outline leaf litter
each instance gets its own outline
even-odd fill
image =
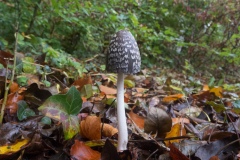
[[[112,74],[89,72],[75,79],[64,74],[62,70],[55,70],[49,74],[45,75],[45,81],[42,81],[42,75],[26,66],[22,70],[21,77],[16,78],[12,84],[7,99],[6,108],[3,122],[0,126],[0,159],[17,159],[21,157],[25,159],[62,159],[76,159],[80,160],[93,159],[111,160],[116,159],[166,159],[236,159],[239,153],[240,103],[239,99],[240,93],[238,85],[225,84],[221,86],[207,85],[205,79],[192,80],[173,72],[170,76],[153,74],[145,68],[139,75],[125,77],[125,106],[127,119],[129,139],[128,150],[118,154],[116,148],[117,144],[116,95],[116,76]],[[0,73],[0,91],[6,90],[5,85],[8,74],[7,70],[3,68]],[[1,58],[3,66],[7,65],[2,56]],[[1,105],[4,97],[1,91]],[[4,55],[10,56],[5,52]]]

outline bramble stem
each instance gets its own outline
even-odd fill
[[[2,124],[4,115],[4,113],[6,105],[8,94],[9,89],[14,79],[16,64],[16,57],[17,51],[18,39],[18,35],[19,23],[17,22],[16,26],[15,39],[14,54],[14,62],[12,71],[11,80],[9,84],[7,86],[5,83],[5,89],[3,102],[1,107],[0,118],[0,124]],[[6,84],[7,82],[7,77],[5,82]],[[7,74],[8,72],[8,67],[7,69]],[[8,77],[8,75],[5,76]]]

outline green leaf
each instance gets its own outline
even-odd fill
[[[35,113],[32,109],[28,108],[28,106],[26,102],[22,100],[17,103],[18,105],[17,116],[20,121],[24,120],[25,119],[26,119],[31,116],[35,116]]]
[[[70,139],[75,135],[77,134],[75,133],[78,133],[80,128],[79,127],[79,120],[77,116],[71,115],[63,122],[62,121],[64,135],[65,139]]]
[[[138,20],[137,16],[134,14],[130,14],[130,18],[131,20],[134,25],[134,26],[138,26],[139,23]]]
[[[208,84],[210,86],[214,86],[215,78],[213,77],[212,76]]]
[[[27,57],[23,58],[23,63],[24,61],[23,66],[23,72],[28,73],[34,73],[36,69],[36,66],[32,63],[34,63],[34,59],[31,57]]]
[[[78,117],[76,116],[80,111],[82,104],[82,100],[80,94],[80,93],[76,88],[75,86],[72,86],[66,94],[60,95],[62,94],[56,95],[54,95],[48,98],[44,104],[38,108],[43,114],[44,115],[56,120],[62,122],[65,139],[69,139],[79,132],[79,124]]]
[[[218,104],[212,101],[209,101],[205,103],[208,104],[212,106],[215,111],[219,113],[226,110],[224,106],[225,105],[219,104]]]
[[[17,83],[21,86],[26,86],[27,84],[28,78],[25,76],[18,76],[17,79]]]
[[[131,88],[135,87],[135,83],[131,80],[129,80],[125,79],[124,81],[124,85],[129,88]]]
[[[86,86],[85,84],[81,90],[82,97],[83,96],[87,98],[91,98],[89,97],[93,96],[93,94],[92,85],[90,84],[86,84]]]
[[[240,113],[240,100],[235,100],[237,101],[232,102],[233,106],[233,110],[238,114]]]
[[[51,119],[50,118],[45,116],[45,118],[44,116],[41,120],[41,123],[49,125],[51,125]]]

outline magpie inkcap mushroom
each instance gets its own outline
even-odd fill
[[[119,152],[121,152],[127,149],[128,137],[128,133],[127,128],[125,111],[124,102],[124,74],[135,74],[140,71],[141,61],[141,59],[139,49],[136,41],[132,34],[129,31],[125,30],[121,30],[116,33],[111,39],[108,51],[106,69],[107,67],[107,71],[117,73],[117,108],[118,130],[118,144],[117,148]]]

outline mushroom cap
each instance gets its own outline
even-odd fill
[[[110,42],[109,49],[108,47],[107,63],[106,65],[107,71],[111,72],[118,73],[135,74],[140,71],[141,63],[141,58],[138,46],[136,41],[132,34],[129,31],[125,30],[120,30],[113,36]]]

